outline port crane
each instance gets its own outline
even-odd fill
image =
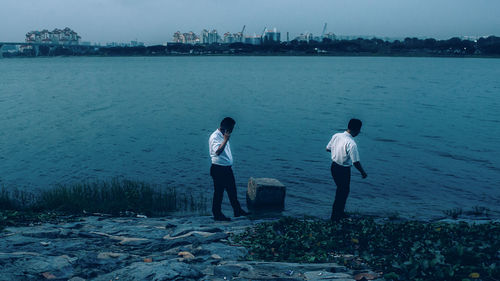
[[[321,37],[324,38],[326,31],[327,27],[327,23],[325,23],[323,29]]]

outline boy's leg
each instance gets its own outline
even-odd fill
[[[231,168],[230,167],[227,171],[226,177],[225,177],[227,181],[225,185],[228,196],[235,215],[235,216],[239,215],[240,212],[241,214],[242,209],[240,204],[237,198],[236,184],[235,181],[234,174]]]
[[[332,176],[334,180],[337,187],[335,199],[332,208],[331,220],[339,219],[345,216],[344,209],[345,209],[346,201],[348,197],[350,189],[350,178],[351,174],[350,171],[350,167],[345,167],[332,163],[331,170]]]
[[[223,216],[221,209],[221,204],[223,199],[224,185],[223,175],[220,170],[220,167],[213,165],[212,165],[210,169],[210,174],[213,180],[214,184],[214,191],[212,208],[212,212],[215,218],[217,218]]]

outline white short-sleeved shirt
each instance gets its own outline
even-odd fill
[[[349,167],[355,162],[360,161],[357,145],[352,136],[346,131],[341,133],[334,134],[331,139],[326,148],[331,150],[331,155],[332,161],[342,166]]]
[[[233,160],[229,141],[227,142],[223,152],[219,155],[215,154],[217,150],[223,142],[224,138],[223,134],[218,129],[212,133],[209,139],[209,151],[212,163],[213,164],[224,166],[230,166],[233,164]]]

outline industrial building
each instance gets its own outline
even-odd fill
[[[275,43],[280,43],[280,37],[281,33],[275,28],[271,30],[265,30],[265,31],[262,38],[264,44]]]
[[[178,32],[174,33],[173,40],[174,43],[193,44],[201,43],[200,42],[200,37],[193,32],[191,31],[187,33],[181,33],[180,31],[176,31]]]
[[[52,32],[45,29],[41,31],[31,31],[27,33],[25,41],[28,43],[45,43],[50,44],[73,45],[78,45],[81,38],[76,32],[67,27],[63,29],[56,28]]]

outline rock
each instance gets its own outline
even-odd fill
[[[4,253],[0,252],[0,260],[3,259],[12,259],[23,258],[27,258],[27,256],[38,256],[41,254],[34,252],[20,252]]]
[[[72,277],[72,278],[67,281],[86,281],[86,280],[80,277]]]
[[[102,236],[97,234],[84,231],[80,231],[79,233],[78,231],[78,236],[82,238],[102,238]]]
[[[72,265],[76,260],[65,255],[60,256],[37,256],[27,260],[23,259],[19,259],[9,265],[14,269],[23,269],[19,273],[36,276],[42,276],[43,274],[44,279],[63,279],[65,280],[73,276],[73,272],[74,270]]]
[[[379,277],[378,274],[367,272],[363,272],[365,273],[359,273],[354,275],[354,279],[357,280],[373,280],[378,278]]]
[[[68,223],[64,225],[65,228],[74,229],[79,229],[85,226],[84,225],[84,224],[79,222],[77,223]],[[79,277],[74,277],[77,278]]]
[[[187,251],[193,251],[195,248],[190,244],[186,245],[184,245],[171,248],[163,252],[164,254],[169,255],[176,255],[180,252]]]
[[[354,281],[353,276],[350,275],[346,273],[334,273],[326,271],[309,271],[311,272],[306,272],[304,273],[304,277],[308,280],[327,280],[346,281]]]
[[[118,280],[122,281],[143,280],[177,280],[196,279],[202,277],[203,275],[200,271],[188,264],[184,263],[180,263],[175,260],[164,260],[166,261],[146,263],[142,262],[138,263],[134,263],[128,266],[121,268],[120,269],[104,275],[99,276],[93,280],[101,281]]]
[[[98,259],[117,259],[115,258],[121,259],[125,258],[127,255],[122,253],[108,252],[100,252],[97,256]]]
[[[43,272],[42,275],[45,279],[50,279],[48,280],[52,279],[56,279],[57,277],[51,273],[49,272]]]
[[[255,211],[264,210],[283,210],[285,201],[286,187],[280,182],[276,179],[270,178],[250,178],[248,184],[246,200],[247,198],[247,207]]]
[[[59,233],[58,238],[65,238],[69,237],[76,236],[74,232],[70,230],[66,229],[61,229]]]
[[[228,280],[229,278],[238,276],[241,271],[242,271],[242,267],[241,267],[237,265],[219,265],[214,268],[214,275],[220,277],[226,277]]]
[[[58,229],[40,230],[35,229],[27,231],[26,231],[21,234],[26,237],[42,238],[51,239],[58,238],[59,234],[60,234],[60,230]]]
[[[222,259],[222,257],[216,254],[212,254],[210,257],[214,259],[218,260]]]
[[[194,255],[187,251],[181,251],[183,252],[179,252],[178,255],[179,256],[185,259],[194,259],[195,257]]]
[[[168,248],[190,244],[200,245],[202,244],[206,244],[219,241],[225,239],[229,236],[227,233],[221,232],[213,233],[209,232],[195,231],[191,231],[180,236],[172,237],[171,235],[167,235],[162,238],[168,243],[163,244]]]
[[[226,244],[218,242],[217,243],[213,243],[204,245],[202,246],[204,250],[208,251],[210,253],[215,254],[225,260],[234,260],[234,261],[242,259],[247,253],[248,252],[246,248],[242,247],[230,246]]]
[[[167,223],[165,226],[165,229],[168,229],[176,227],[176,225],[171,223]]]
[[[102,236],[107,237],[113,240],[119,241],[118,243],[121,245],[140,245],[149,244],[152,242],[145,238],[139,238],[122,236],[112,235],[106,233],[98,232],[92,232],[92,234],[96,234]]]
[[[215,227],[197,227],[197,228],[190,226],[186,226],[182,225],[177,227],[176,228],[176,229],[170,233],[171,238],[172,237],[178,237],[192,232],[209,233],[213,234],[218,232],[222,232],[223,230],[219,228]]]

